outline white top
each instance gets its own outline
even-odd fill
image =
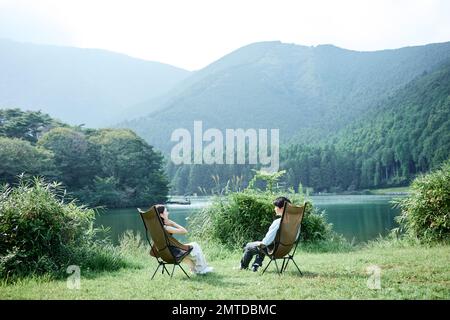
[[[281,218],[277,218],[279,219],[274,220],[269,228],[269,229],[265,236],[262,240],[262,242],[265,246],[269,246],[275,239],[276,234],[279,228],[281,220]]]
[[[274,220],[269,228],[269,229],[265,236],[262,240],[262,243],[266,246],[270,246],[268,245],[272,244],[275,239],[276,234],[280,226],[281,218],[277,218],[279,219]],[[300,233],[300,228],[299,230],[296,237],[296,239],[297,239]]]

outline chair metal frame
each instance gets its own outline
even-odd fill
[[[155,258],[157,259],[158,265],[151,278],[152,281],[161,266],[162,266],[162,274],[164,274],[164,271],[172,278],[175,271],[175,267],[178,266],[188,278],[190,278],[184,269],[181,264],[182,260],[192,251],[192,247],[188,250],[186,252],[182,257],[177,259],[172,252],[170,252],[175,262],[171,263],[165,261],[159,257],[157,251],[152,242],[149,238],[148,234],[149,232],[143,216],[144,214],[153,209],[155,210],[160,224],[164,231],[164,235],[165,239],[166,247],[162,248],[162,250],[171,245],[166,230],[164,230],[164,226],[158,213],[155,207],[153,206],[147,211],[143,211],[138,208],[140,215],[144,225],[145,229],[146,238],[151,248],[150,252],[153,252]],[[166,265],[173,265],[172,272],[169,272]]]
[[[306,206],[310,203],[304,202],[303,214],[297,231],[298,237],[295,241],[295,244],[293,252],[288,254],[283,257],[279,258],[275,258],[273,254],[264,253],[270,258],[270,261],[264,269],[262,273],[263,275],[273,261],[274,262],[277,270],[278,275],[281,275],[287,268],[289,261],[293,262],[302,277],[303,274],[294,259],[294,257],[300,238],[301,225],[306,211]],[[276,239],[278,238],[280,232],[282,232],[282,221],[280,221],[280,226]],[[281,268],[279,268],[276,260],[282,260],[283,260]],[[285,205],[282,217],[281,219],[284,219],[287,205]],[[276,243],[273,252],[275,253],[277,249],[279,243]]]
[[[297,239],[295,243],[294,251],[290,254],[281,258],[274,258],[273,255],[267,255],[270,259],[270,261],[264,269],[262,273],[263,275],[273,261],[274,262],[277,270],[277,272],[280,276],[284,271],[286,271],[289,261],[292,260],[292,261],[301,275],[303,275],[302,271],[300,269],[294,259],[294,256],[298,245],[299,239]],[[279,268],[276,260],[280,260],[282,259],[283,260],[282,265],[280,270]]]

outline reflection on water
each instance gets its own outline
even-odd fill
[[[349,240],[360,242],[374,239],[380,235],[385,236],[396,224],[393,218],[399,213],[399,209],[393,209],[390,201],[394,197],[388,196],[346,195],[347,196],[334,195],[328,196],[315,196],[311,197],[312,202],[318,207],[326,211],[327,219],[332,224],[335,231],[342,234]],[[120,236],[125,230],[131,230],[144,234],[144,226],[139,214],[135,208],[127,208],[123,209],[113,209],[100,213],[97,217],[95,225],[100,226],[110,227],[112,240],[117,244]],[[186,218],[194,212],[209,205],[211,200],[209,197],[199,197],[195,198],[191,198],[191,205],[168,204],[167,207],[170,213],[170,218],[181,225],[186,226],[187,223]],[[182,241],[186,241],[186,237],[181,236],[176,237]]]
[[[317,196],[312,198],[315,205],[320,208],[325,210],[327,219],[333,225],[333,229],[338,233],[342,234],[350,241],[360,242],[374,239],[381,235],[387,235],[391,229],[395,228],[397,225],[394,219],[399,213],[399,209],[394,209],[391,204],[392,196]]]

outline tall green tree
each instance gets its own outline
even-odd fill
[[[19,175],[24,174],[27,176],[34,176],[38,175],[46,177],[50,179],[57,177],[58,173],[54,164],[53,153],[41,147],[32,146],[30,142],[19,139],[13,139],[2,137],[0,137],[0,183],[7,183],[12,184],[16,182]]]
[[[81,130],[72,128],[63,128],[59,127],[51,130],[45,134],[38,142],[39,145],[53,152],[56,166],[61,173],[60,178],[63,183],[71,189],[79,189],[91,183],[92,179],[102,170],[98,161],[97,147],[89,141]]]
[[[41,134],[53,127],[63,125],[50,117],[50,116],[39,111],[28,111],[24,112],[17,108],[15,109],[0,109],[0,136],[23,139],[32,143],[36,143]]]
[[[168,191],[168,182],[163,169],[163,156],[149,145],[132,131],[127,129],[104,129],[93,132],[89,138],[89,142],[94,144],[98,148],[100,171],[99,176],[108,177],[114,177],[118,181],[121,191],[125,193],[130,205],[133,204],[148,205],[159,202],[165,202]]]

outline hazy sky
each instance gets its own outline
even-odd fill
[[[450,0],[378,0],[370,1],[358,0],[320,1],[208,0],[35,0],[0,0],[0,38],[43,43],[107,49],[140,58],[167,63],[190,70],[199,69],[228,53],[242,46],[253,42],[272,40],[305,45],[330,44],[353,50],[376,50],[437,42],[450,41]]]

